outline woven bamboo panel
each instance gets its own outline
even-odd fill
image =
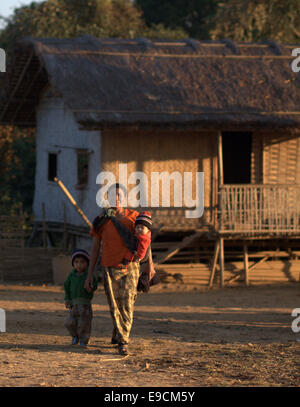
[[[251,271],[249,271],[249,285],[277,284],[281,284],[300,283],[300,260],[289,260],[285,261],[277,260],[272,260],[260,264]],[[163,283],[176,283],[188,285],[196,285],[207,286],[210,275],[210,267],[208,263],[197,263],[193,264],[174,264],[156,265],[156,269]],[[234,262],[225,262],[224,279],[225,286],[244,285],[244,264],[241,260]],[[215,272],[214,285],[218,285],[220,281],[219,269]],[[232,282],[231,281],[241,270],[242,272],[239,277]],[[248,267],[254,264],[251,260]]]
[[[254,133],[252,135],[252,141],[251,162],[251,183],[256,184],[258,184],[262,182],[262,137],[260,134]]]
[[[225,231],[232,231],[236,232],[243,231],[246,233],[253,233],[258,232],[263,233],[267,232],[278,233],[287,233],[300,230],[299,216],[300,210],[300,190],[299,186],[287,185],[252,185],[223,185],[221,188],[221,212],[220,221],[221,229]]]
[[[300,260],[270,260],[272,261],[267,261],[260,264],[252,270],[249,270],[249,281],[250,285],[259,284],[287,283],[293,283],[300,282]],[[225,274],[224,278],[225,284],[239,271],[244,270],[244,264],[241,260],[240,262],[225,263]],[[242,277],[238,280],[243,283],[244,276],[242,272]],[[249,261],[249,269],[254,263],[253,261]]]
[[[263,182],[266,184],[293,184],[295,183],[300,184],[299,166],[300,156],[300,143],[299,138],[288,134],[280,135],[275,137],[268,133],[262,134],[263,142]]]
[[[296,164],[296,175],[295,173],[296,179],[296,184],[300,184],[300,159],[297,159]],[[300,157],[300,137],[297,137],[296,152],[297,150],[297,157]]]
[[[172,227],[198,227],[204,222],[210,222],[212,202],[216,200],[211,187],[216,174],[214,169],[217,152],[214,133],[205,133],[169,132],[161,130],[134,131],[122,130],[118,131],[107,130],[102,133],[102,170],[114,173],[117,181],[119,176],[119,163],[127,163],[128,178],[132,171],[143,171],[146,175],[148,182],[147,194],[148,198],[148,207],[152,214],[154,225],[162,224]],[[162,174],[163,172],[180,174],[182,181],[181,185],[175,186],[175,191],[178,192],[182,188],[181,200],[184,208],[184,173],[189,172],[193,174],[192,193],[192,199],[196,199],[196,172],[204,172],[204,204],[207,210],[204,217],[200,219],[185,219],[185,213],[182,207],[174,207],[174,183],[170,182],[170,207],[163,207],[163,195],[162,186],[160,182],[159,199],[159,207],[155,208],[151,204],[151,181],[156,173]],[[129,192],[132,187],[128,184]]]

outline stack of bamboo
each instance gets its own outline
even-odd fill
[[[261,263],[251,270],[251,266],[256,263],[249,260],[249,272],[248,277],[250,286],[258,285],[271,284],[300,283],[300,260],[270,260]],[[208,287],[210,276],[210,265],[205,263],[192,263],[190,264],[164,264],[156,265],[155,267],[163,283],[175,283],[189,285]],[[236,286],[245,284],[244,277],[244,263],[240,261],[225,262],[224,277],[224,286]],[[219,286],[220,280],[220,274],[217,268],[213,282],[213,286]]]

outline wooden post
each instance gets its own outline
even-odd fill
[[[65,203],[63,203],[64,209],[64,225],[63,242],[63,247],[66,252],[67,249],[67,233],[66,216],[66,207]]]
[[[214,157],[213,160],[213,198],[212,202],[213,208],[213,222],[215,229],[217,228],[218,224],[218,192],[219,188],[218,181],[218,162],[217,157]]]
[[[43,242],[43,246],[46,251],[47,243],[46,226],[45,209],[45,204],[43,201],[42,206],[42,230]]]
[[[220,250],[219,260],[220,268],[220,287],[223,288],[224,286],[224,238],[222,237],[219,238]]]
[[[24,219],[23,206],[21,202],[20,211],[21,228],[21,247],[24,249],[25,245],[25,240],[24,225],[25,221]],[[24,259],[24,250],[23,251],[23,261]]]
[[[22,259],[21,272],[24,273],[25,252],[25,238],[24,225],[25,221],[24,219],[23,206],[21,202],[20,211],[21,235],[21,241],[22,255]]]
[[[244,242],[243,246],[244,256],[244,269],[245,285],[248,286],[249,284],[249,278],[248,273],[249,269],[248,256],[248,252],[246,243]]]
[[[224,182],[223,165],[223,158],[222,141],[222,133],[220,132],[218,132],[218,157],[219,175],[219,187],[221,184],[222,186]]]
[[[218,131],[218,181],[219,179],[218,186],[218,207],[219,217],[218,228],[223,228],[222,216],[221,209],[221,192],[220,188],[223,184],[223,160],[222,141],[222,133]]]
[[[220,241],[218,240],[216,240],[215,248],[214,253],[212,265],[210,277],[209,282],[209,288],[211,288],[212,287],[214,278],[217,261],[219,252],[220,245]]]

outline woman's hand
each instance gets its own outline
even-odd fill
[[[99,255],[100,247],[100,240],[98,237],[94,237],[93,240],[91,252],[90,257],[89,267],[88,274],[87,278],[84,284],[84,287],[88,293],[93,291],[93,272]]]
[[[92,292],[93,286],[93,276],[88,275],[87,279],[85,280],[84,287],[88,292]]]

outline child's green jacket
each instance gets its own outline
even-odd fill
[[[97,280],[95,276],[93,278],[93,288],[92,292],[88,292],[84,287],[84,284],[87,278],[88,274],[88,268],[79,276],[77,272],[73,269],[69,275],[64,283],[65,297],[65,302],[71,302],[72,305],[77,304],[90,304],[93,297],[94,292],[97,288],[98,284]]]

